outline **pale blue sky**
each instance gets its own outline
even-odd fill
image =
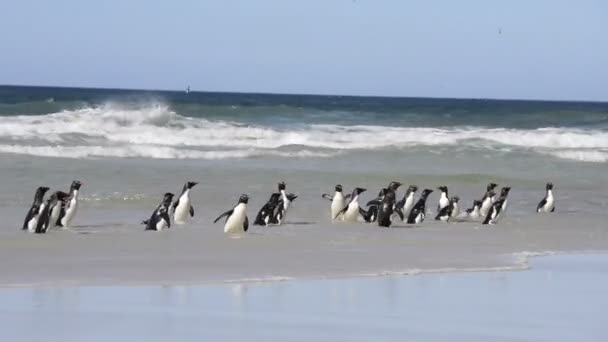
[[[258,92],[441,97],[608,100],[608,0],[563,1],[559,0],[435,0],[301,0],[190,0],[172,1],[128,0],[92,0],[17,1],[1,0],[0,5],[0,84],[15,84],[166,89],[182,89],[189,83],[195,90]]]

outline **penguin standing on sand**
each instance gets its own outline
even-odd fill
[[[415,203],[414,196],[418,189],[417,185],[410,185],[407,190],[402,200],[396,203],[395,208],[396,212],[398,209],[402,214],[405,219],[407,219]]]
[[[448,196],[448,190],[447,186],[444,185],[437,188],[441,191],[441,193],[440,198],[438,203],[437,212],[437,213],[441,212],[442,209],[450,205],[450,200]]]
[[[69,197],[63,201],[60,213],[56,225],[60,227],[68,228],[75,216],[78,208],[78,198],[79,190],[81,186],[81,181],[76,180],[71,183],[69,194]]]
[[[267,226],[275,221],[274,219],[277,207],[282,205],[280,200],[281,194],[279,193],[273,193],[270,198],[265,205],[261,208],[256,217],[253,224],[256,225]]]
[[[249,224],[246,209],[247,211],[247,205],[249,198],[246,194],[241,195],[237,204],[234,208],[225,212],[216,218],[213,223],[215,223],[224,217],[227,217],[224,227],[224,233],[240,233],[247,232]]]
[[[45,209],[44,197],[45,193],[50,189],[47,187],[39,187],[36,191],[34,200],[25,218],[22,230],[27,230],[31,232],[35,232],[40,216]]]
[[[501,195],[497,201],[492,205],[488,213],[483,222],[484,226],[488,224],[492,225],[496,224],[501,217],[505,214],[507,207],[508,199],[508,195],[511,188],[509,187],[503,187],[501,190]]]
[[[60,212],[63,201],[70,195],[66,193],[61,191],[57,191],[52,194],[50,198],[48,199],[43,211],[40,216],[37,224],[35,232],[38,233],[46,233],[50,229],[54,227],[59,217]]]
[[[165,193],[162,201],[152,214],[150,218],[142,223],[146,224],[145,231],[159,231],[170,228],[171,224],[169,213],[170,208],[172,200],[173,200],[174,194],[170,193]]]
[[[407,224],[418,224],[423,222],[425,218],[426,214],[426,201],[428,197],[434,190],[428,189],[424,189],[419,199],[412,209],[408,217]]]
[[[555,199],[553,193],[553,184],[551,183],[547,183],[546,186],[546,194],[544,198],[540,201],[537,207],[537,212],[540,213],[549,213],[549,212],[553,213],[555,210]]]
[[[344,218],[340,217],[336,218],[341,210],[346,206],[346,201],[352,196],[349,194],[345,196],[343,193],[342,185],[335,185],[335,192],[333,196],[327,194],[323,194],[322,197],[331,201],[330,210],[330,220],[341,220]]]
[[[190,191],[194,186],[198,184],[197,182],[188,182],[184,184],[182,192],[177,200],[173,204],[171,207],[172,209],[172,215],[176,224],[185,224],[189,217],[194,217],[194,209],[191,202],[189,195]]]
[[[357,222],[360,215],[361,216],[365,216],[366,212],[360,207],[359,202],[359,198],[360,194],[366,191],[366,189],[357,187],[353,191],[350,197],[350,202],[333,218],[336,218],[343,214],[343,220],[347,222]]]

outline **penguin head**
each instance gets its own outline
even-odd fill
[[[342,192],[343,190],[342,185],[339,184],[335,186],[335,191],[338,192]]]
[[[459,196],[453,196],[450,201],[453,203],[458,203],[460,199]]]
[[[416,192],[418,190],[418,186],[416,185],[410,185],[408,188],[408,192]]]
[[[474,200],[473,205],[473,207],[481,207],[482,203],[480,200]]]
[[[245,194],[242,194],[239,199],[238,203],[242,203],[247,204],[249,200],[249,196]]]
[[[193,188],[193,187],[199,183],[190,181],[186,183],[186,188],[189,189]]]
[[[496,192],[492,190],[491,190],[487,192],[487,198],[490,198],[495,196],[496,194]]]
[[[510,190],[511,190],[511,187],[503,187],[501,190],[501,196],[504,197],[508,195]]]
[[[57,191],[52,195],[55,196],[59,201],[63,201],[69,197],[69,194],[62,191]]]
[[[494,190],[497,186],[497,184],[492,182],[490,182],[487,186],[487,191],[489,191]]]
[[[395,191],[403,184],[397,181],[393,181],[389,183],[388,189]]]
[[[443,185],[442,186],[438,186],[440,187],[436,188],[442,192],[443,192],[447,193],[448,191],[448,190],[447,186]]]
[[[366,191],[368,189],[358,187],[354,189],[355,194],[358,195]]]
[[[278,188],[279,192],[286,189],[286,184],[283,180],[282,182],[278,183]]]
[[[171,202],[174,196],[174,194],[172,193],[166,192],[168,193],[165,193],[163,198],[163,202]]]
[[[49,187],[45,187],[43,186],[38,188],[36,192],[36,196],[40,196],[40,197],[44,196],[44,195],[49,189]]]
[[[423,191],[421,195],[424,199],[425,198],[435,190],[430,189],[426,189],[424,190]]]
[[[80,181],[76,180],[74,180],[71,185],[71,190],[79,190],[81,186],[82,185]]]
[[[290,202],[296,199],[298,196],[292,193],[287,193],[286,196],[287,198]]]
[[[549,190],[553,190],[553,184],[550,182],[546,184],[546,188],[547,192]]]

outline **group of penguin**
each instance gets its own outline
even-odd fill
[[[433,190],[424,189],[417,201],[414,196],[418,190],[417,185],[410,185],[401,200],[397,201],[396,191],[403,184],[393,180],[386,188],[381,189],[376,198],[368,202],[365,209],[359,204],[360,196],[366,189],[358,187],[345,196],[342,185],[336,185],[334,195],[323,194],[321,197],[331,201],[330,210],[332,221],[377,223],[380,227],[390,227],[397,218],[409,224],[420,224],[426,219],[426,200]],[[36,190],[34,201],[25,218],[23,229],[35,233],[45,233],[53,227],[69,227],[76,213],[78,206],[78,195],[81,185],[80,181],[73,181],[68,193],[61,191],[56,191],[44,202],[44,196],[49,187],[40,187]],[[480,221],[484,224],[496,224],[506,211],[511,187],[503,187],[498,195],[495,191],[497,183],[489,183],[482,198],[473,202],[472,208],[461,211],[459,205],[460,198],[456,196],[449,198],[447,185],[438,187],[441,192],[437,208],[436,220],[445,222],[454,221]],[[149,219],[142,222],[148,231],[160,231],[171,227],[171,223],[183,224],[195,214],[190,198],[190,191],[198,182],[186,182],[183,187],[181,194],[174,202],[174,193],[165,193],[161,202],[153,212]],[[286,182],[279,182],[277,192],[272,193],[269,199],[259,211],[253,224],[262,226],[281,225],[291,204],[298,196],[286,191]],[[250,226],[247,214],[248,195],[242,194],[234,207],[218,216],[214,223],[225,217],[224,233],[239,233],[246,232]],[[555,212],[555,200],[552,183],[546,183],[546,195],[537,206],[536,212]]]
[[[403,222],[410,224],[420,224],[426,219],[426,204],[428,196],[432,193],[432,189],[424,189],[416,202],[415,195],[418,190],[417,185],[410,185],[401,200],[397,201],[396,196],[396,191],[402,184],[393,180],[386,188],[381,189],[377,197],[366,204],[366,210],[359,203],[359,197],[366,189],[358,187],[353,190],[351,194],[344,195],[342,185],[336,185],[334,195],[323,194],[322,197],[331,201],[330,211],[332,220],[336,221],[359,222],[357,221],[375,222],[382,227],[390,227],[397,217]],[[460,199],[457,195],[449,198],[447,185],[437,187],[441,192],[437,208],[436,220],[445,222],[454,221],[480,221],[484,224],[496,224],[506,211],[508,202],[508,197],[511,187],[503,187],[498,195],[495,191],[497,184],[492,182],[486,186],[486,191],[480,200],[475,200],[471,208],[461,211],[459,204]],[[546,195],[537,206],[536,212],[555,212],[555,199],[553,193],[553,183],[546,183]]]
[[[47,187],[38,187],[35,194],[34,200],[29,210],[26,215],[22,229],[35,233],[45,233],[50,229],[57,227],[69,227],[76,214],[78,206],[78,195],[81,185],[80,181],[74,180],[71,185],[68,193],[61,191],[56,191],[44,202],[44,197],[49,188]]]

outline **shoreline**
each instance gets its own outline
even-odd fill
[[[91,283],[58,283],[50,284],[42,283],[20,284],[6,284],[0,283],[0,290],[25,289],[91,288],[114,288],[125,287],[129,288],[142,287],[146,288],[182,286],[191,287],[231,285],[276,284],[276,283],[291,282],[335,280],[351,280],[371,278],[410,277],[424,275],[443,275],[477,273],[497,273],[527,271],[532,269],[531,259],[558,256],[573,256],[608,255],[608,250],[581,250],[579,251],[551,251],[535,252],[527,251],[515,252],[510,255],[514,262],[509,266],[497,266],[462,268],[413,269],[409,269],[401,271],[382,271],[375,273],[359,273],[324,276],[311,275],[299,277],[282,276],[278,275],[266,277],[199,281],[173,281],[154,284],[150,282],[136,282],[132,281],[123,283],[119,281],[95,284]]]

